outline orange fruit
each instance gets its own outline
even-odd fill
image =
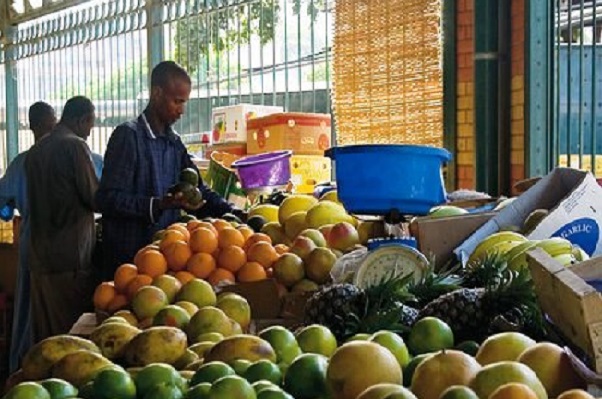
[[[196,231],[196,228],[206,228],[212,231],[215,235],[217,237],[219,232],[218,231],[211,223],[203,221],[201,221],[197,226],[195,229]],[[191,232],[191,234],[193,230],[194,231],[193,229]]]
[[[220,282],[225,280],[231,283],[235,283],[235,277],[233,273],[226,269],[221,268],[217,268],[205,279],[213,286],[217,286]]]
[[[191,272],[196,278],[205,279],[209,276],[212,271],[216,269],[216,262],[214,258],[210,254],[202,253],[196,253],[190,257],[187,263],[186,267],[187,271]]]
[[[214,252],[218,247],[218,241],[217,236],[212,230],[203,227],[199,227],[192,232],[189,243],[190,247],[193,252],[201,252],[210,254]]]
[[[247,258],[246,254],[243,249],[237,246],[231,245],[221,250],[217,262],[220,267],[228,270],[235,273],[247,262]]]
[[[182,233],[178,230],[173,229],[171,230],[165,230],[164,236],[163,237],[160,241],[159,248],[162,252],[169,245],[173,242],[178,241],[186,241],[186,238],[183,233]]]
[[[153,278],[147,275],[143,274],[138,274],[130,283],[127,287],[126,292],[127,297],[131,299],[135,295],[139,288],[144,286],[151,285],[153,281]]]
[[[174,275],[181,283],[183,285],[192,280],[196,278],[195,275],[188,271],[186,271],[182,270],[175,273],[175,275]]]
[[[190,237],[190,233],[188,229],[187,228],[186,224],[182,223],[175,223],[167,227],[166,232],[168,232],[174,230],[180,231],[184,236],[185,240],[187,243]]]
[[[127,307],[129,303],[128,298],[125,294],[117,294],[111,301],[108,305],[107,312],[108,310],[111,314],[119,310],[123,309]]]
[[[156,250],[148,250],[143,253],[138,257],[136,265],[140,274],[145,274],[153,278],[166,273],[167,269],[167,262],[163,254]]]
[[[192,251],[187,243],[183,241],[177,241],[170,244],[162,251],[165,258],[168,266],[170,270],[177,271],[182,270],[186,268],[186,264],[188,260],[192,255]]]
[[[245,242],[250,236],[254,234],[254,231],[249,227],[245,225],[243,225],[237,228],[237,230],[241,232],[244,238]]]
[[[267,242],[271,244],[272,242],[271,238],[267,234],[261,233],[255,233],[250,236],[247,239],[244,246],[244,249],[247,250],[254,244],[258,242]]]
[[[219,220],[215,220],[212,224],[219,234],[224,228],[232,228],[232,227],[231,223],[221,219],[217,219]]]
[[[187,230],[191,233],[197,228],[200,227],[203,222],[202,222],[198,220],[190,220],[186,225]]]
[[[222,229],[219,233],[218,240],[218,245],[221,250],[225,248],[233,245],[242,248],[245,242],[244,237],[241,232],[231,227]]]
[[[280,255],[279,255],[271,244],[266,242],[257,242],[251,246],[248,250],[247,255],[248,261],[252,262],[256,262],[260,264],[265,268],[270,268],[278,259]]]
[[[114,282],[116,290],[121,293],[125,293],[128,285],[138,274],[138,270],[136,266],[128,263],[124,263],[116,269],[114,276]]]
[[[283,244],[276,244],[278,245],[274,246],[275,251],[280,255],[289,252],[289,248],[287,245]]]
[[[93,302],[96,309],[104,310],[108,310],[109,306],[111,302],[117,294],[115,287],[113,282],[103,282],[97,286],[93,295]]]
[[[263,280],[267,278],[266,271],[262,265],[256,262],[247,262],[243,267],[239,269],[236,276],[237,276],[238,281],[243,282],[249,282]]]
[[[528,386],[524,384],[520,383],[508,383],[501,386],[494,391],[487,399],[536,399],[538,398],[535,392]]]
[[[147,251],[151,250],[155,250],[159,251],[160,249],[158,245],[154,245],[150,244],[140,249],[136,254],[133,260],[133,263],[137,265],[138,264],[138,260],[141,255]]]

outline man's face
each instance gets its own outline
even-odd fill
[[[95,121],[95,115],[94,110],[93,112],[82,117],[78,121],[78,126],[76,134],[85,140],[88,138],[94,125]]]
[[[153,98],[156,105],[156,111],[161,121],[167,125],[173,125],[184,113],[186,104],[189,98],[191,91],[191,84],[184,79],[180,78],[174,78],[169,80],[165,87],[153,87]]]

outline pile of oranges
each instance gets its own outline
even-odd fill
[[[93,300],[96,309],[113,313],[118,310],[127,307],[134,295],[141,287],[153,284],[157,277],[167,274],[174,276],[182,285],[195,278],[204,279],[215,287],[223,281],[230,283],[259,281],[272,276],[272,266],[282,254],[288,252],[288,246],[280,244],[273,247],[271,237],[262,233],[255,233],[248,225],[235,226],[227,221],[219,219],[211,222],[194,220],[184,223],[175,223],[160,233],[160,239],[140,249],[133,259],[133,264],[127,263],[120,266],[115,272],[113,281],[101,283],[96,289]]]

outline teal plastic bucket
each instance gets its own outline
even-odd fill
[[[447,202],[442,173],[442,165],[452,159],[449,151],[440,148],[412,145],[354,145],[330,148],[324,154],[334,160],[336,168],[336,180],[339,199],[350,213],[369,215],[386,215],[393,211],[408,215],[425,215],[431,207]]]

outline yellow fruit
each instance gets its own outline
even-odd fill
[[[191,364],[199,360],[201,360],[200,359],[197,353],[189,349],[186,349],[185,353],[174,363],[174,367],[178,370],[183,370]]]
[[[62,379],[70,383],[79,388],[91,380],[99,370],[107,366],[112,365],[112,362],[101,355],[97,353],[84,350],[79,350],[65,356],[52,367],[52,377]]]
[[[335,335],[326,327],[318,324],[314,324],[304,327],[296,336],[296,338],[300,348],[303,353],[314,353],[323,355],[330,358],[337,348],[337,341]]]
[[[187,340],[186,334],[177,328],[160,326],[161,327],[151,327],[134,337],[127,347],[125,354],[125,359],[128,365],[133,366],[145,366],[152,363],[165,363],[172,364],[180,358],[186,350]]]
[[[283,244],[287,245],[287,246],[291,244],[291,240],[286,236],[284,229],[281,224],[274,222],[267,223],[262,227],[261,232],[269,237],[273,245]]]
[[[331,277],[330,273],[337,259],[336,255],[331,250],[327,248],[318,247],[311,252],[305,262],[305,271],[308,278],[319,284],[323,284],[330,281]]]
[[[331,358],[327,371],[327,379],[334,399],[355,399],[358,395],[371,386],[382,383],[402,384],[402,371],[396,359],[390,351],[375,343],[364,341],[354,341],[345,344],[338,348]]]
[[[264,340],[258,337],[249,335],[235,335],[237,336],[228,337],[213,346],[205,355],[205,362],[216,361],[221,361],[227,363],[237,359],[244,359],[252,362],[263,359],[276,362],[276,354],[270,344]]]
[[[221,309],[226,315],[237,322],[243,329],[247,329],[251,321],[251,309],[249,304],[245,298],[239,295],[233,294],[235,295],[230,295],[224,298],[220,298],[217,302],[217,308]]]
[[[445,390],[454,385],[467,385],[481,368],[478,362],[472,357],[460,351],[452,350],[446,350],[435,354],[422,361],[417,367],[414,372],[411,385],[412,392],[421,399],[438,399]]]
[[[485,366],[479,370],[469,385],[480,398],[488,398],[496,389],[505,384],[513,382],[522,383],[530,387],[536,394],[539,399],[547,399],[548,397],[544,387],[537,377],[534,371],[524,364],[512,361],[503,361]]]
[[[215,342],[206,341],[204,342],[200,342],[192,345],[188,348],[199,356],[199,358],[204,358],[205,354],[217,343]]]
[[[481,345],[475,357],[478,362],[483,366],[502,361],[516,361],[523,352],[537,343],[534,340],[524,334],[515,332],[503,332],[488,337]]]
[[[416,395],[409,390],[400,385],[385,383],[377,384],[370,387],[363,391],[356,399],[385,399],[391,397],[391,396],[397,399],[416,399]],[[393,396],[391,395],[396,394]]]
[[[273,265],[274,276],[278,282],[287,287],[291,287],[303,279],[305,273],[302,259],[296,255],[291,253],[287,253],[282,255]]]
[[[217,298],[212,286],[207,282],[203,280],[195,278],[183,285],[176,297],[177,301],[187,301],[192,303],[199,308],[206,306],[215,306]]]
[[[136,317],[131,311],[127,310],[120,310],[113,315],[115,316],[124,318],[127,322],[129,324],[135,327],[139,326],[138,325],[138,321]]]
[[[353,217],[347,213],[345,209],[341,204],[328,200],[324,200],[316,204],[307,211],[306,221],[308,226],[311,228],[317,229],[325,225],[332,224],[336,224],[342,222],[347,222],[353,224]]]
[[[336,203],[340,203],[340,202],[338,198],[338,193],[336,190],[332,190],[323,194],[319,199],[319,201],[331,201]]]
[[[110,323],[101,325],[94,329],[89,338],[100,348],[102,355],[109,359],[114,359],[122,357],[126,347],[129,343],[141,330],[128,324],[116,323]]]
[[[579,388],[584,389],[588,386],[575,371],[567,354],[561,347],[555,344],[547,342],[542,342],[534,345],[523,352],[518,359],[518,361],[530,367],[535,373],[544,386],[550,398],[554,398],[566,391]]]
[[[494,391],[487,399],[537,399],[537,396],[533,390],[528,386],[524,384],[520,383],[509,383],[501,386]]]
[[[144,286],[137,291],[132,300],[132,308],[136,317],[140,320],[153,317],[163,308],[169,304],[168,296],[160,288],[153,286]]]
[[[297,194],[292,195],[284,199],[279,208],[278,215],[278,220],[281,225],[284,225],[285,221],[293,214],[297,212],[303,211],[307,211],[314,205],[319,201],[312,196]]]
[[[587,392],[581,389],[576,389],[568,391],[567,391],[561,394],[557,399],[594,399],[594,397]]]
[[[283,224],[285,234],[290,240],[294,240],[301,232],[307,228],[306,219],[306,211],[299,211],[289,216]]]
[[[186,332],[191,341],[196,343],[197,336],[207,333],[219,333],[225,336],[230,336],[232,333],[232,326],[229,318],[222,310],[212,306],[207,306],[200,309],[191,319],[186,330]]]
[[[69,335],[60,335],[47,338],[35,344],[28,352],[23,360],[22,367],[25,380],[39,380],[50,377],[51,373],[51,369],[53,365],[67,355],[82,349],[97,353],[100,353],[100,349],[92,341],[78,337]]]
[[[268,222],[278,222],[278,214],[279,208],[277,205],[269,204],[261,204],[253,207],[249,210],[248,218],[258,215],[263,217]]]

